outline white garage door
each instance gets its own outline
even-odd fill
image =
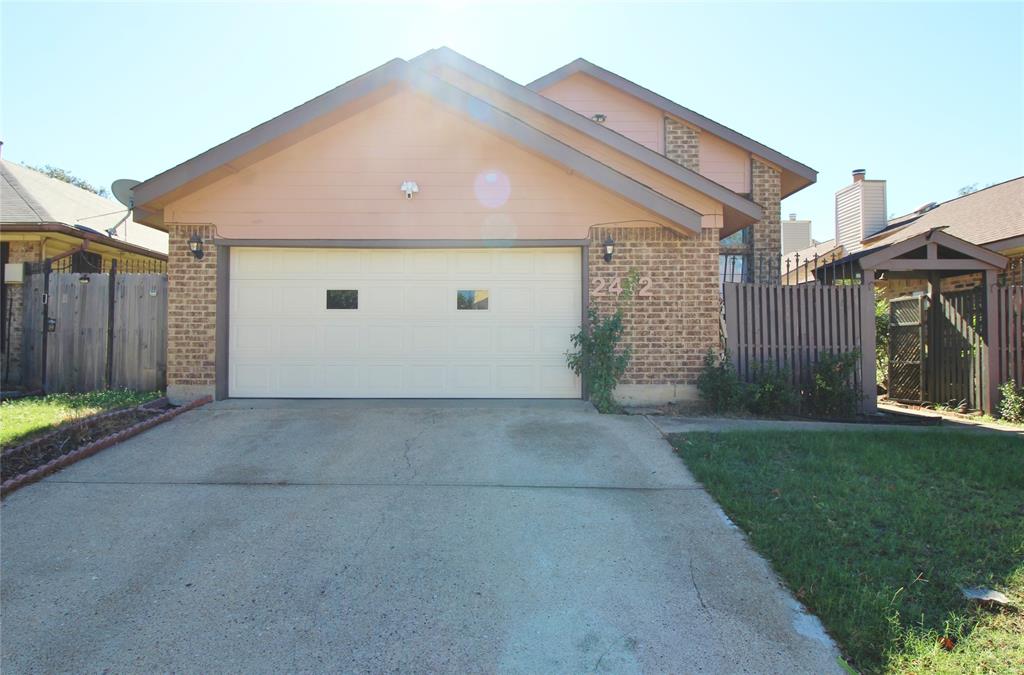
[[[236,397],[472,397],[579,398],[581,382],[565,366],[565,353],[581,318],[581,256],[579,248],[452,249],[340,249],[232,248],[230,258],[229,395]]]

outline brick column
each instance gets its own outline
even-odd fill
[[[772,277],[777,266],[781,249],[781,172],[776,168],[754,157],[752,161],[752,198],[763,210],[763,219],[751,226],[752,251],[753,257],[752,264],[754,281],[760,282],[767,281]],[[766,261],[770,261],[773,269],[769,271]]]
[[[169,228],[168,272],[167,393],[172,402],[179,403],[215,394],[217,267],[217,250],[213,243],[215,228],[211,225],[171,224]],[[197,261],[188,249],[188,240],[193,233],[198,233],[204,241],[204,258]]]
[[[699,129],[690,126],[670,117],[664,117],[665,131],[665,154],[667,158],[693,171],[699,171]]]
[[[616,281],[621,282],[633,269],[651,281],[643,296],[637,297],[625,314],[623,342],[632,348],[632,360],[616,391],[616,397],[621,403],[646,404],[696,399],[695,383],[703,355],[709,347],[717,348],[719,344],[718,244],[719,230],[705,227],[697,236],[689,237],[664,227],[644,226],[639,227],[597,227],[592,229],[589,257],[590,305],[603,314],[614,312],[616,297],[608,288]],[[609,234],[616,243],[612,262],[604,262],[602,242]]]
[[[22,382],[23,335],[24,317],[24,290],[22,284],[7,284],[7,296],[10,308],[9,340],[6,344],[7,353],[0,355],[0,367],[3,371],[2,376],[3,383],[18,384]],[[9,246],[9,263],[39,262],[42,258],[41,241],[10,241]],[[7,315],[8,306],[1,309]]]

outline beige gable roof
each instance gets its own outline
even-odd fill
[[[101,233],[117,224],[124,216],[126,208],[118,203],[13,162],[0,159],[0,224],[27,224],[60,223],[70,226],[83,225]],[[163,253],[168,251],[167,234],[128,219],[118,227],[115,239]]]
[[[937,228],[944,228],[948,234],[976,245],[986,245],[1006,239],[1024,236],[1024,177],[1019,177],[942,203],[921,215],[909,214],[890,220],[890,227],[877,235],[864,241],[865,248],[873,248],[902,241]]]

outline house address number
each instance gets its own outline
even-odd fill
[[[594,286],[591,293],[592,296],[619,295],[622,290],[621,285],[624,278],[616,277],[609,284],[606,279],[598,278],[594,279]],[[651,297],[654,295],[652,289],[652,278],[644,276],[638,279],[638,297]]]

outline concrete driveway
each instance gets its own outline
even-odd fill
[[[643,417],[601,416],[580,402],[226,401],[184,415],[8,497],[2,507],[3,672],[60,671],[268,671],[739,672],[828,672],[838,670],[835,649],[787,594],[674,455],[655,428]]]

